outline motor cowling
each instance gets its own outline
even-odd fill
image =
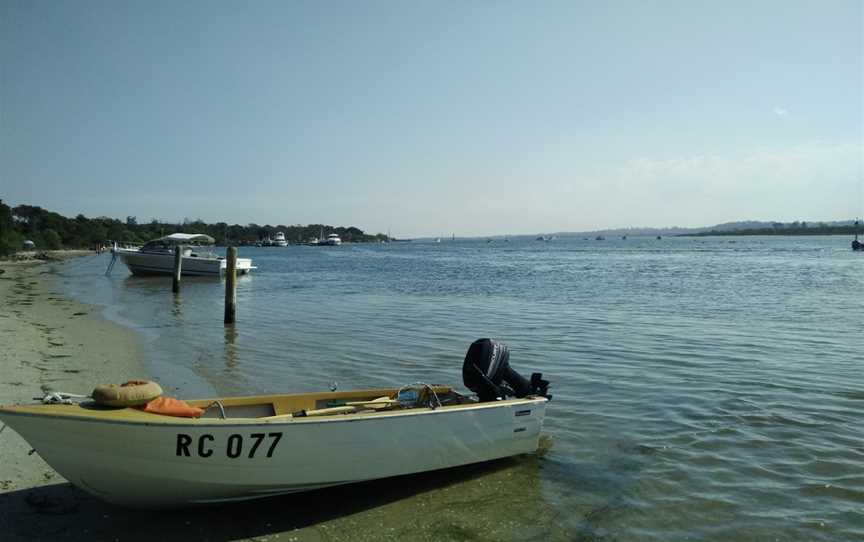
[[[463,365],[463,381],[466,387],[478,395],[481,402],[492,401],[512,396],[519,398],[531,395],[537,395],[551,398],[548,391],[549,382],[542,379],[542,373],[533,373],[530,380],[525,378],[513,369],[509,363],[509,348],[504,344],[488,338],[476,340],[468,349]]]

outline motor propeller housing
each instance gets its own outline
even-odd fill
[[[551,398],[547,391],[550,382],[542,379],[542,373],[533,373],[530,380],[525,378],[513,369],[509,363],[509,348],[504,344],[488,338],[482,338],[472,343],[467,352],[463,366],[463,381],[466,387],[478,395],[480,401],[492,401],[512,396],[519,398],[531,395],[537,395]]]

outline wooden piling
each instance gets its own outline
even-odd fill
[[[225,292],[225,301],[224,324],[234,324],[236,313],[236,270],[237,248],[232,246],[227,249],[226,287]]]
[[[179,245],[175,246],[174,259],[173,279],[172,284],[172,290],[174,294],[179,293],[180,289],[181,275],[182,269],[182,259],[183,247]]]

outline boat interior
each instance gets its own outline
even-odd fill
[[[476,404],[478,399],[454,391],[451,387],[421,385],[405,387],[400,389],[383,389],[284,395],[209,399],[187,401],[189,405],[205,410],[201,418],[230,419],[251,418],[275,419],[325,416],[381,412],[416,408],[434,408],[446,406]]]

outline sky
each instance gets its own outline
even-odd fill
[[[0,0],[0,197],[7,205],[34,204],[63,214],[180,221],[185,218],[227,223],[348,225],[401,237],[536,233],[638,226],[700,226],[738,220],[845,220],[864,213],[864,4],[860,1],[537,1],[192,1]]]

